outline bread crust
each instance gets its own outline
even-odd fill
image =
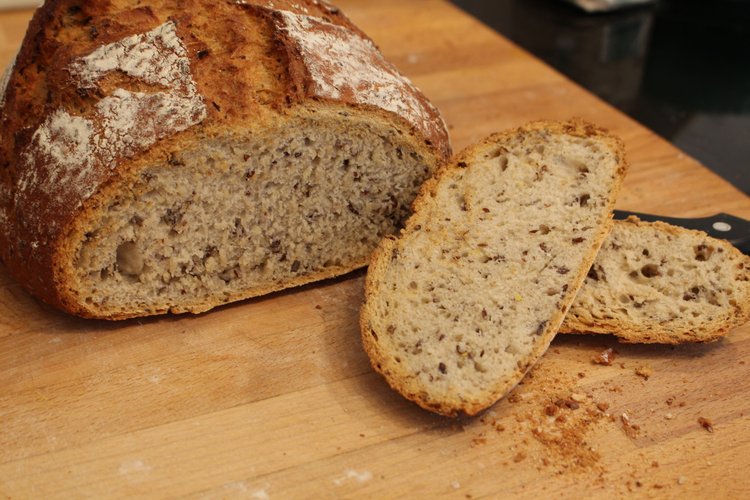
[[[516,369],[492,388],[491,394],[482,399],[457,398],[451,401],[437,401],[418,383],[407,377],[400,377],[398,369],[379,348],[371,334],[372,300],[378,289],[392,252],[400,249],[398,237],[385,238],[374,252],[365,281],[365,296],[360,315],[360,326],[362,343],[374,369],[381,374],[392,388],[424,409],[449,417],[464,415],[472,416],[487,408],[514,388],[549,346],[573,301],[612,224],[611,216],[615,201],[628,166],[622,141],[605,130],[579,119],[564,122],[536,121],[517,128],[494,134],[476,144],[466,148],[432,178],[425,182],[413,204],[413,212],[400,235],[413,233],[423,211],[429,206],[431,193],[435,192],[437,185],[450,173],[465,166],[474,157],[479,157],[480,152],[514,136],[522,136],[530,132],[547,130],[552,133],[597,139],[607,144],[616,153],[618,168],[608,203],[601,212],[607,219],[599,228],[582,264],[571,281],[575,285],[569,287],[561,299],[559,308],[540,334],[534,348],[527,357],[519,362]]]
[[[726,241],[712,238],[702,231],[688,229],[661,222],[644,222],[634,216],[614,223],[626,227],[650,229],[675,236],[690,235],[701,241],[705,241],[716,247],[723,248],[726,254],[724,258],[738,261],[743,267],[737,270],[737,286],[734,290],[740,294],[736,298],[732,315],[715,321],[706,321],[695,328],[688,330],[677,328],[670,324],[661,324],[653,322],[647,324],[637,321],[631,321],[627,315],[621,315],[610,320],[595,318],[586,309],[574,307],[566,317],[560,329],[560,333],[588,333],[613,334],[625,343],[652,343],[671,344],[712,342],[721,338],[733,329],[750,320],[750,257],[743,254],[735,247]]]
[[[374,74],[387,73],[399,85],[402,77],[382,57],[373,43],[335,7],[319,0],[283,1],[211,2],[207,0],[157,1],[145,6],[138,2],[50,0],[37,10],[31,22],[8,83],[0,113],[0,257],[11,275],[35,296],[56,307],[81,316],[114,319],[167,312],[163,309],[106,315],[81,305],[73,293],[72,254],[80,240],[72,239],[102,207],[146,166],[167,162],[172,154],[197,141],[228,134],[261,135],[297,117],[320,113],[338,113],[341,120],[370,120],[397,129],[426,160],[437,164],[446,160],[451,152],[447,132],[437,109],[405,78],[401,91],[422,114],[423,119],[371,102],[350,89],[338,95],[326,94],[322,85],[330,75],[312,74],[313,62],[303,49],[307,28],[315,34],[332,32],[363,48],[371,58],[368,63]],[[157,92],[174,82],[148,82],[117,71],[95,75],[75,74],[83,59],[117,43],[151,34],[164,27],[172,29],[181,48],[168,45],[175,41],[157,33],[147,41],[170,57],[184,49],[184,58],[174,63],[194,82],[195,95],[179,87],[179,104],[188,103],[196,108],[174,127],[154,125],[154,139],[132,148],[122,147],[109,152],[112,162],[92,161],[81,183],[59,182],[51,190],[26,189],[26,179],[42,182],[55,178],[54,165],[37,154],[33,161],[24,160],[39,140],[39,132],[60,110],[73,118],[90,117],[95,131],[109,126],[100,121],[102,102],[120,92]],[[295,278],[285,285],[236,295],[233,301],[340,274],[362,266],[366,262],[352,262],[322,273]],[[198,312],[228,301],[219,299],[196,307],[173,307],[172,312]],[[302,32],[292,32],[285,23],[302,22]],[[316,61],[317,67],[327,68],[328,60]],[[72,171],[78,175],[84,168],[74,165]]]

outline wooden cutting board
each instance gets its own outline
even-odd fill
[[[750,491],[750,324],[713,345],[676,347],[622,345],[610,336],[560,336],[522,386],[480,418],[453,421],[426,413],[391,391],[371,369],[360,345],[357,321],[364,272],[223,308],[198,316],[174,316],[114,323],[79,320],[57,312],[29,297],[0,270],[0,497],[16,498],[158,496],[273,498],[319,497],[532,497],[609,495],[746,497]],[[340,1],[344,11],[379,43],[383,50],[443,110],[457,150],[487,134],[537,118],[562,119],[577,115],[609,128],[625,140],[632,167],[617,207],[680,216],[701,216],[724,210],[750,219],[750,200],[699,164],[444,1]],[[0,15],[0,63],[10,59],[31,13],[27,11]],[[618,352],[611,367],[592,363],[591,358],[609,346]],[[701,416],[712,421],[711,431],[697,422]]]

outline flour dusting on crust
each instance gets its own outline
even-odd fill
[[[40,194],[48,201],[49,209],[54,211],[79,205],[94,193],[121,159],[131,157],[145,150],[160,139],[184,130],[206,118],[206,109],[192,76],[186,50],[176,33],[175,24],[170,21],[147,33],[132,36],[97,49],[90,54],[72,62],[68,68],[79,88],[94,88],[99,80],[111,72],[119,71],[138,81],[163,87],[164,91],[149,93],[131,91],[119,88],[99,101],[87,116],[75,116],[62,109],[54,110],[34,133],[23,164],[16,192],[17,209],[25,212],[27,218],[44,206],[38,199]],[[43,221],[40,215],[36,224],[40,229]]]
[[[72,76],[78,80],[80,88],[93,88],[98,80],[112,71],[120,71],[140,81],[182,91],[186,93],[196,93],[195,85],[190,72],[190,65],[186,49],[177,35],[174,23],[170,21],[149,32],[131,36],[117,42],[100,47],[90,54],[71,63],[69,70]]]
[[[311,93],[318,97],[335,100],[347,100],[360,104],[369,105],[398,114],[404,118],[428,138],[440,134],[435,128],[436,117],[440,114],[421,94],[418,89],[391,64],[385,60],[377,48],[371,41],[348,29],[314,17],[281,11],[279,29],[287,33],[296,46],[314,86]]]

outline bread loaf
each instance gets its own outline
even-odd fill
[[[386,238],[375,252],[366,278],[365,301],[361,313],[362,342],[374,367],[393,388],[422,407],[445,415],[474,414],[489,406],[517,384],[529,368],[544,353],[558,329],[611,225],[611,210],[626,167],[621,143],[601,130],[582,122],[540,122],[493,136],[461,153],[453,163],[424,185],[414,205],[414,212],[399,237]]]
[[[138,2],[52,0],[36,11],[11,73],[3,86],[0,113],[0,252],[7,269],[29,291],[54,306],[84,317],[114,319],[171,312],[202,312],[217,305],[337,275],[365,265],[379,239],[399,228],[421,183],[451,154],[444,123],[435,107],[381,55],[376,46],[335,7],[318,0],[216,2],[205,0]]]
[[[702,232],[684,229],[660,222],[650,223],[632,217],[624,221],[617,221],[604,243],[561,328],[561,332],[612,333],[627,342],[674,344],[688,342],[706,342],[716,340],[732,329],[745,323],[750,317],[750,258],[725,241],[714,239]]]

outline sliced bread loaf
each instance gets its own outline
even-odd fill
[[[414,205],[414,213],[399,238],[386,238],[376,250],[366,278],[365,302],[361,312],[362,341],[373,365],[394,389],[424,408],[446,415],[475,414],[494,403],[515,385],[546,349],[557,331],[611,225],[610,213],[626,167],[622,144],[599,129],[581,122],[539,122],[492,136],[458,156],[454,163],[424,185]]]
[[[317,0],[220,2],[201,0],[185,3],[163,1],[77,2],[50,0],[37,10],[15,63],[0,87],[0,256],[8,271],[33,294],[57,307],[81,316],[114,319],[171,312],[200,312],[225,303],[337,275],[365,265],[382,236],[398,230],[422,182],[451,155],[444,122],[425,96],[381,55],[374,43],[335,7]]]
[[[750,258],[725,241],[714,239],[702,232],[684,229],[660,222],[650,223],[632,217],[624,221],[617,221],[604,243],[561,328],[561,332],[613,333],[627,342],[676,344],[686,342],[705,342],[714,341],[750,318]]]

